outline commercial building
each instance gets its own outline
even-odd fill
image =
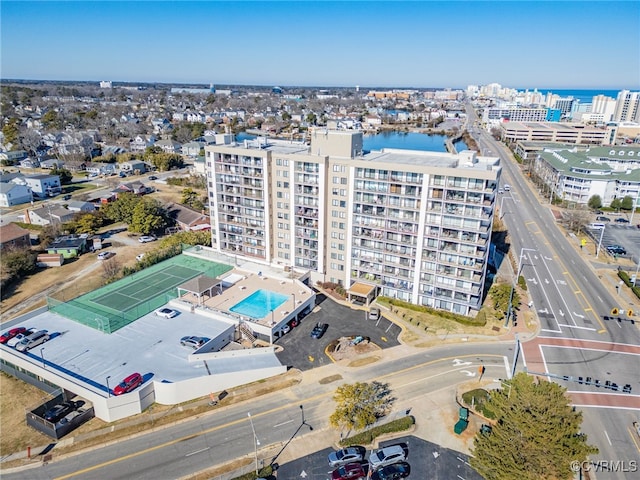
[[[591,127],[580,124],[576,124],[549,122],[510,122],[502,122],[500,125],[502,140],[508,143],[514,143],[519,141],[540,142],[554,142],[575,144],[598,145],[614,145],[618,128],[614,125],[609,125],[605,127]]]
[[[489,256],[492,223],[501,168],[497,157],[482,157],[472,150],[457,154],[389,149],[363,153],[363,132],[316,129],[311,134],[311,144],[259,139],[231,145],[213,145],[205,147],[212,226],[212,246],[219,252],[250,259],[263,264],[307,273],[312,281],[333,282],[345,286],[351,300],[366,303],[379,294],[466,315],[473,315],[480,307]]]

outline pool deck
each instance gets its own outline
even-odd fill
[[[228,273],[242,275],[243,278],[230,287],[223,289],[222,293],[215,293],[212,297],[204,296],[200,298],[200,304],[214,311],[219,310],[236,317],[242,316],[228,310],[259,290],[267,290],[284,295],[290,298],[263,318],[253,320],[258,324],[270,327],[294,311],[294,302],[297,309],[311,297],[312,291],[306,286],[296,280],[282,277],[275,277],[263,274],[235,269]],[[193,294],[185,294],[179,298],[185,302],[196,305],[198,304],[198,297]]]

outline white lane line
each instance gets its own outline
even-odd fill
[[[505,366],[506,376],[506,378],[510,379],[511,377],[511,370],[509,366],[509,362],[507,356],[504,356],[503,358]]]
[[[185,457],[188,457],[196,454],[201,453],[210,449],[210,447],[207,447],[202,449],[186,454]]]
[[[275,428],[291,423],[293,423],[294,420],[290,420],[279,424],[277,424],[272,427]]]
[[[612,445],[612,443],[610,439],[606,430],[603,430],[608,442],[611,447]]]
[[[561,324],[557,324],[561,327],[565,327],[569,328],[580,329],[590,331],[596,331],[596,329],[591,327],[587,327],[574,325]]]

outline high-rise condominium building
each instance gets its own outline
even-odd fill
[[[614,120],[617,121],[640,122],[640,92],[631,92],[627,90],[623,90],[618,93],[615,113],[614,114]]]
[[[262,139],[229,145],[214,145],[205,147],[212,226],[212,248],[224,253],[246,257],[258,262],[309,275],[310,280],[339,283],[355,295],[383,295],[470,316],[480,308],[487,267],[497,187],[501,170],[498,158],[479,157],[475,151],[465,151],[457,154],[401,150],[363,152],[362,132],[316,129],[311,134],[311,145]]]

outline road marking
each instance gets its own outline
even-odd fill
[[[476,373],[475,372],[471,372],[467,370],[460,370],[460,373],[463,373],[470,377],[475,377]]]
[[[505,369],[507,373],[507,378],[511,379],[511,371],[509,367],[509,362],[507,356],[504,356],[503,358],[505,366]]]
[[[576,313],[577,312],[573,312],[573,315],[579,318],[584,319],[585,317],[584,315]]]
[[[274,425],[273,428],[275,428],[291,423],[293,423],[293,420],[290,420],[288,421]]]
[[[189,457],[196,454],[201,453],[210,449],[210,447],[207,447],[202,449],[186,454],[185,457]]]
[[[456,366],[463,366],[470,365],[473,363],[471,362],[464,362],[456,358],[456,359],[453,360],[453,365]]]
[[[629,428],[628,431],[637,450],[640,452],[640,445],[637,440],[636,437],[638,435],[637,433],[632,430],[634,429]]]
[[[612,446],[612,443],[610,439],[606,430],[603,430],[603,431],[610,446]]]
[[[573,325],[562,324],[558,324],[559,326],[569,328],[580,329],[590,331],[595,331],[595,329],[596,328]]]

